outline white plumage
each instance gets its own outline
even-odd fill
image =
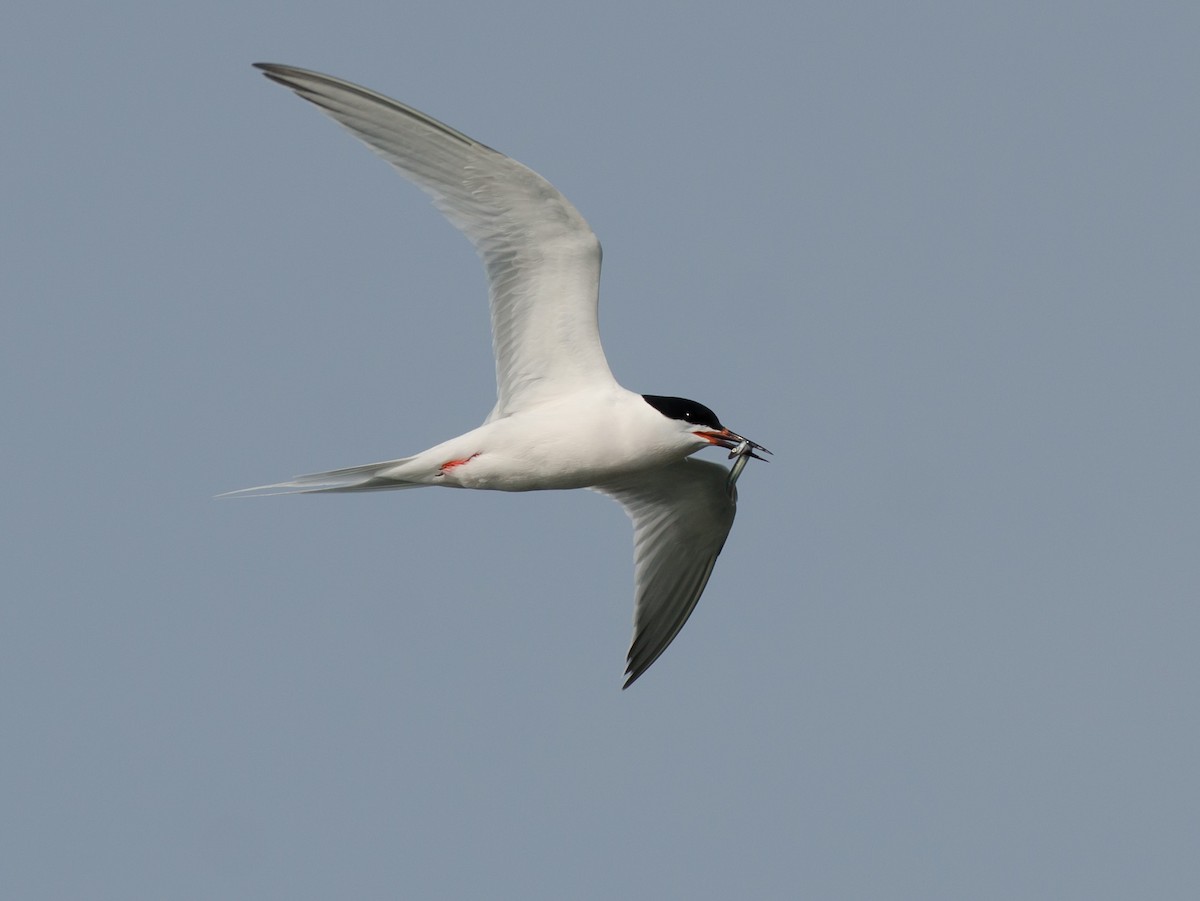
[[[599,338],[597,312],[601,251],[599,242],[577,210],[546,180],[521,164],[410,107],[349,82],[289,66],[258,64],[265,74],[321,108],[433,198],[435,206],[468,237],[484,262],[488,279],[497,382],[497,404],[481,426],[411,457],[297,477],[290,481],[229,493],[233,495],[366,491],[436,486],[517,491],[590,487],[619,501],[633,521],[635,537],[635,630],[628,658],[626,688],[654,662],[683,626],[704,589],[734,519],[736,497],[729,471],[721,465],[686,458],[711,444],[753,456],[763,448],[726,429],[708,407],[684,399],[636,394],[620,386],[610,372]]]

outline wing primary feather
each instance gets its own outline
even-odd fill
[[[707,585],[716,561],[715,556],[709,560],[705,568],[686,590],[690,601],[679,607],[668,628],[660,631],[657,635],[641,643],[641,648],[635,652],[638,642],[632,646],[627,661],[626,673],[628,677],[622,688],[627,688],[650,667],[674,640],[694,611],[696,603]]]
[[[660,657],[686,623],[708,583],[735,517],[736,505],[727,488],[728,468],[714,463],[689,458],[661,469],[595,488],[620,502],[634,524],[635,592],[634,635],[627,655],[624,688],[628,688]]]

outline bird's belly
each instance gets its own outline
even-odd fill
[[[610,457],[590,460],[575,458],[516,458],[497,453],[483,452],[477,457],[445,474],[447,482],[459,487],[484,490],[525,491],[585,488],[615,479],[632,471],[654,465],[654,460],[614,460]]]
[[[608,482],[637,471],[669,464],[683,456],[676,450],[669,452],[655,448],[641,448],[630,450],[611,444],[601,446],[581,447],[572,442],[556,443],[550,440],[535,447],[498,450],[484,449],[471,459],[444,472],[445,484],[466,488],[485,490],[524,491],[585,488]]]
[[[496,420],[428,452],[439,469],[434,481],[447,486],[489,490],[520,491],[585,488],[618,479],[625,475],[673,463],[695,450],[673,439],[671,434],[655,428],[657,414],[639,398],[628,404],[619,394],[615,402],[610,398],[574,398],[561,405]]]

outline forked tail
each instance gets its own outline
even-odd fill
[[[425,483],[402,479],[387,475],[387,471],[393,471],[415,458],[411,457],[298,476],[289,481],[227,492],[216,497],[238,497],[265,496],[281,494],[393,490],[422,487]]]

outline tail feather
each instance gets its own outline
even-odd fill
[[[397,478],[383,474],[415,459],[411,457],[298,476],[289,481],[227,492],[216,497],[244,497],[288,494],[393,490],[422,487],[424,483]]]

